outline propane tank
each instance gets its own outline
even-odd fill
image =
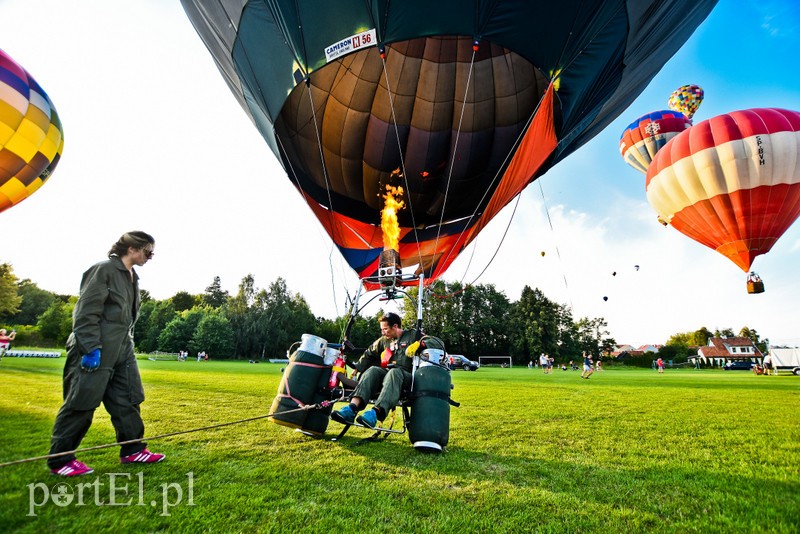
[[[444,351],[433,349],[426,349],[420,357],[421,361],[414,374],[412,392],[411,416],[408,424],[409,438],[415,448],[422,452],[441,452],[449,440],[450,397],[451,383],[450,373],[439,363],[442,359]]]
[[[277,424],[294,428],[303,428],[309,411],[300,410],[304,405],[316,403],[315,397],[319,382],[327,379],[326,371],[323,356],[327,343],[324,339],[308,334],[303,334],[301,346],[291,357],[278,388],[278,393],[272,404],[269,414],[273,416],[271,420]]]

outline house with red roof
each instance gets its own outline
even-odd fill
[[[753,341],[745,337],[713,337],[709,339],[708,345],[699,348],[697,356],[702,359],[704,363],[709,363],[712,365],[724,365],[727,361],[734,360],[748,360],[757,362],[763,360],[763,355],[753,342]]]
[[[658,353],[660,349],[663,345],[657,344],[650,344],[648,345],[643,345],[637,348],[636,350],[642,352],[643,354],[647,352]]]
[[[662,346],[655,344],[643,345],[637,348],[626,344],[618,344],[610,354],[613,358],[624,357],[635,357],[642,356],[647,352],[657,353]]]

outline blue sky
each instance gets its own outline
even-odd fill
[[[151,232],[157,239],[156,259],[141,270],[142,286],[160,300],[182,290],[200,294],[217,274],[228,291],[234,293],[242,277],[251,272],[261,288],[282,275],[291,289],[304,295],[317,315],[343,314],[346,290],[353,294],[357,282],[234,99],[177,1],[144,0],[130,4],[97,0],[0,0],[0,46],[32,74],[52,98],[65,128],[65,153],[51,180],[31,198],[0,215],[1,261],[13,263],[16,274],[52,291],[76,294],[82,270],[102,258],[121,232],[135,228]],[[541,288],[550,299],[571,305],[575,316],[606,317],[613,338],[627,344],[663,343],[674,332],[748,326],[775,342],[800,344],[800,278],[800,225],[794,224],[768,255],[757,258],[754,267],[765,280],[767,292],[753,297],[745,294],[743,273],[724,257],[657,223],[644,194],[644,176],[624,164],[617,151],[621,130],[642,113],[665,108],[668,95],[683,83],[702,85],[707,97],[695,116],[697,122],[725,112],[753,107],[782,107],[800,111],[800,75],[796,55],[800,47],[800,9],[794,2],[732,1],[721,1],[702,26],[614,124],[526,189],[498,254],[477,282],[494,285],[515,301],[525,285]],[[451,268],[444,278],[472,282],[493,256],[512,214],[506,209],[479,237],[469,269],[470,249]]]

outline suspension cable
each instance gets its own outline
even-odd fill
[[[278,413],[261,415],[234,421],[186,430],[173,432],[144,438],[122,441],[77,449],[63,452],[21,459],[3,463],[0,463],[0,468],[36,461],[45,460],[75,454],[81,452],[85,452],[104,449],[118,446],[156,440],[174,436],[215,429],[277,416],[302,411],[307,411],[326,408],[346,399],[344,393],[341,397],[335,400],[324,401],[314,404],[308,404],[295,409],[282,411]]]
[[[449,194],[449,190],[456,158],[456,154],[458,150],[458,144],[467,102],[468,95],[473,71],[475,58],[477,53],[477,48],[473,46],[473,50],[464,91],[464,95],[457,129],[453,151],[451,157],[450,166],[447,177],[443,202],[435,241],[433,249],[434,255],[438,249],[438,242],[440,237]]]
[[[387,91],[396,140],[400,159],[400,164],[406,193],[410,196],[410,191],[406,174],[405,162],[402,145],[399,134],[397,119],[391,87],[386,66],[385,53],[381,47],[380,54]],[[417,247],[417,253],[420,266],[422,266],[422,258],[421,249],[413,207],[409,197],[408,207],[411,219],[415,242]]]
[[[492,181],[483,196],[478,206],[482,205],[488,193],[492,189],[500,174],[500,169],[503,169],[511,156],[519,144],[521,139],[527,131],[541,104],[541,98],[529,118],[525,126],[521,131],[516,141],[513,145]],[[488,263],[477,277],[473,280],[473,284],[484,274],[495,258],[509,229],[518,205],[520,195],[518,194],[514,210],[504,233],[500,243]],[[578,53],[569,59],[568,63],[556,72],[549,73],[550,77],[550,85],[553,85],[558,77],[573,64],[582,51],[578,51]],[[602,30],[606,28],[611,21],[611,16],[595,33],[588,42],[592,43],[594,39]],[[573,128],[556,143],[556,150],[565,141],[574,130]],[[477,206],[466,225],[468,226],[477,213],[478,209]],[[569,291],[566,276],[562,268],[562,273],[565,283],[569,296]],[[553,229],[548,210],[545,203],[545,208],[548,220],[550,222],[551,230]],[[559,63],[563,58],[563,54],[567,47],[566,42],[562,50],[562,54],[559,59]],[[446,261],[452,254],[455,247],[453,247],[444,259]],[[560,252],[557,247],[557,254],[561,262]],[[570,31],[570,40],[574,31]],[[462,280],[466,277],[466,272]],[[472,258],[469,260],[471,265]],[[473,253],[475,248],[473,245]],[[571,304],[571,296],[570,301]]]
[[[280,136],[276,133],[275,138],[278,143],[280,151],[284,154],[285,160],[288,164],[289,177],[293,180],[297,188],[307,205],[311,202],[316,202],[301,186],[297,173],[288,154]],[[332,243],[329,254],[329,263],[331,278],[331,286],[333,293],[334,306],[338,316],[338,304],[336,303],[335,282],[335,277],[331,258],[333,251],[333,245]],[[329,215],[329,222],[331,229],[331,237],[332,239],[335,227],[332,220],[332,215]],[[323,238],[321,234],[319,234],[321,240],[327,245],[327,239]],[[328,210],[329,214],[333,210]]]
[[[480,202],[477,203],[475,208],[465,224],[465,228],[470,227],[471,222],[475,219],[481,206],[487,198],[500,178],[502,169],[505,169],[509,161],[515,153],[518,147],[536,115],[541,105],[541,98],[529,116],[523,128],[521,128],[516,140],[510,147],[502,163],[498,168],[492,180],[484,192]],[[453,253],[456,247],[455,246],[450,249],[447,255],[442,261],[446,262]],[[481,273],[485,272],[487,265]],[[497,253],[496,250],[493,259]]]
[[[571,298],[571,294],[568,285],[566,274],[566,272],[563,267],[563,263],[556,239],[555,248],[564,281],[567,292],[568,298],[570,302],[570,306],[573,310],[574,308]],[[542,198],[542,200],[547,218],[552,233],[555,237],[555,232],[549,212],[549,208],[548,208],[540,179],[537,180]]]

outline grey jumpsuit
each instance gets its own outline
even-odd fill
[[[144,426],[140,413],[140,403],[144,401],[144,391],[134,354],[133,329],[140,303],[138,276],[134,271],[132,276],[118,257],[112,255],[110,259],[93,266],[83,274],[79,297],[73,313],[73,330],[66,343],[67,357],[63,375],[63,403],[56,417],[52,436],[50,454],[77,449],[91,424],[95,409],[102,403],[110,415],[116,434],[117,442],[139,439],[144,436]],[[92,373],[80,369],[81,357],[96,348],[101,349],[100,367]],[[147,445],[143,442],[121,445],[120,457],[140,452]],[[75,455],[66,455],[47,460],[50,469],[57,469],[74,459]]]

